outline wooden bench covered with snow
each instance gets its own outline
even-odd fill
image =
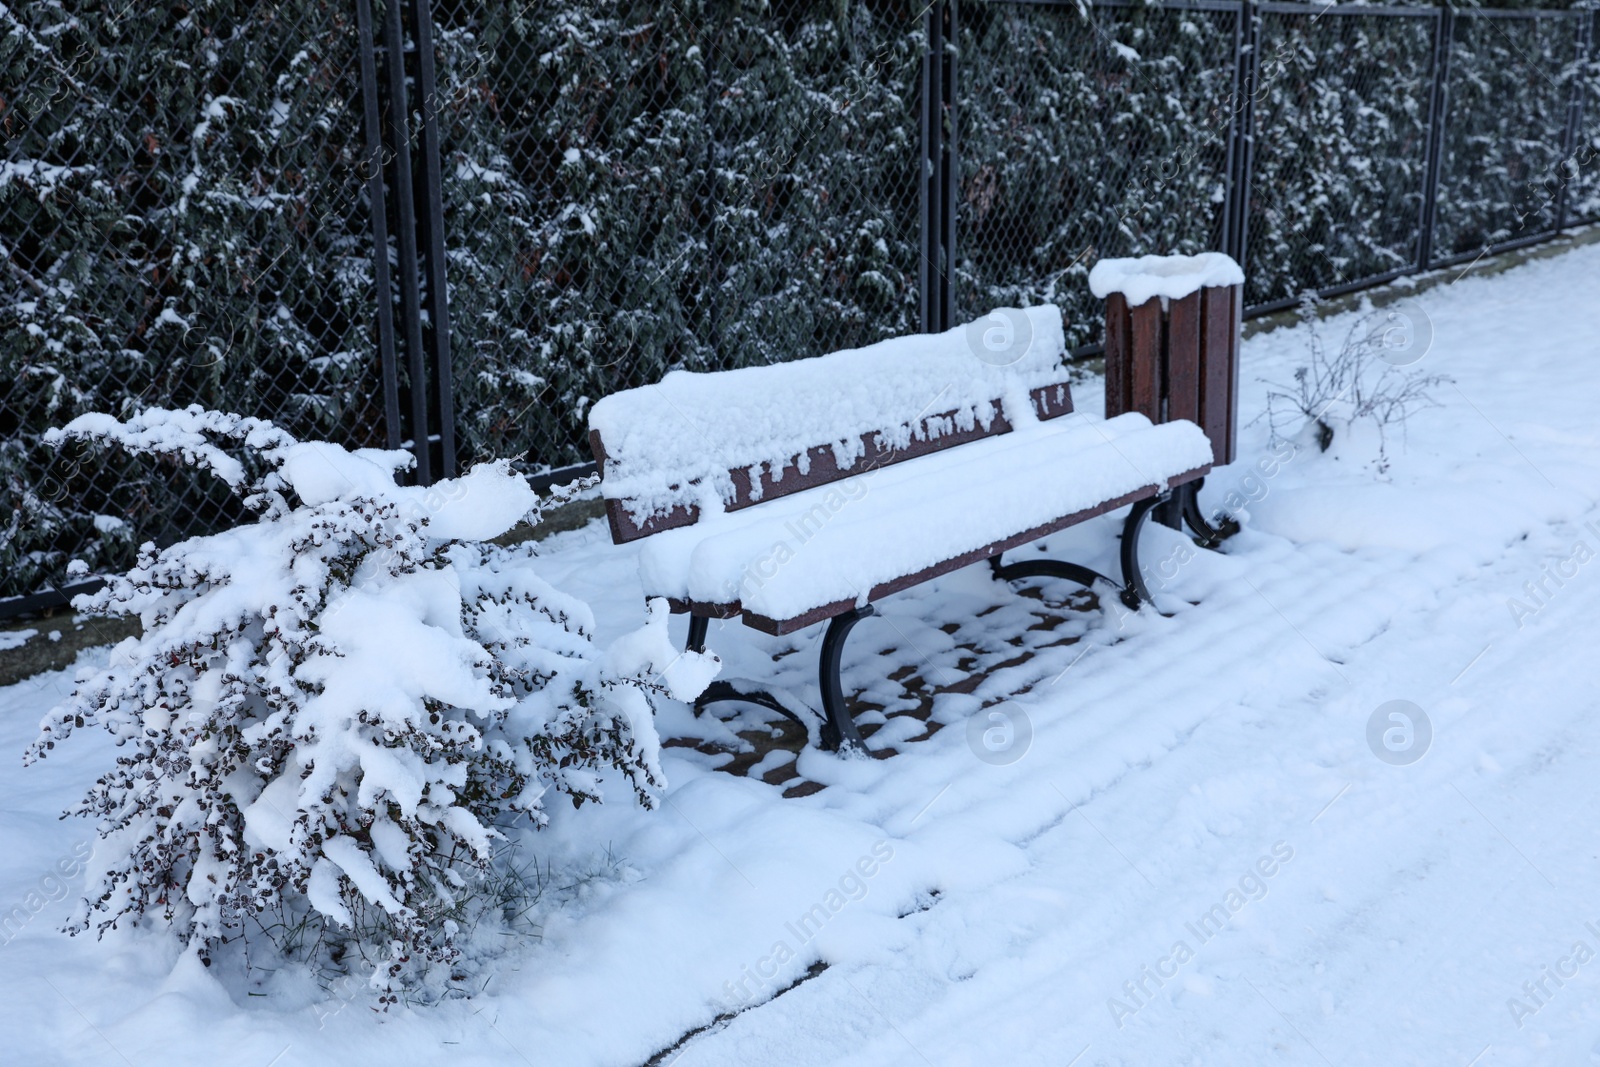
[[[702,651],[710,618],[735,619],[764,632],[781,635],[827,620],[820,665],[823,748],[864,748],[841,691],[840,658],[845,636],[879,599],[985,559],[1001,580],[1043,576],[1109,584],[1134,608],[1148,600],[1138,561],[1138,534],[1152,507],[1208,473],[1213,445],[1195,421],[1156,422],[1137,410],[1105,420],[1074,412],[1059,310],[1048,307],[1003,310],[945,334],[910,336],[806,360],[713,373],[671,372],[658,384],[612,394],[595,404],[588,422],[614,542],[641,540],[640,571],[645,593],[690,614],[689,647]],[[1121,538],[1121,584],[1075,563],[1040,559],[1004,565],[1000,554],[1087,519],[1131,505]],[[765,706],[804,723],[809,710],[750,681],[714,682],[697,704],[736,699]]]

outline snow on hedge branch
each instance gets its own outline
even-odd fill
[[[293,437],[266,421],[192,406],[182,410],[150,409],[121,422],[109,414],[93,413],[80,416],[61,429],[49,431],[41,438],[46,445],[58,446],[70,439],[113,442],[132,454],[171,457],[212,473],[237,491],[247,481],[243,463],[212,440],[218,438],[272,455],[296,443]]]
[[[134,452],[172,456],[214,472],[260,512],[260,521],[160,549],[144,544],[135,568],[74,605],[93,614],[139,616],[144,632],[117,645],[106,667],[81,673],[73,696],[48,716],[26,759],[42,758],[79,728],[98,724],[124,750],[72,813],[97,819],[108,859],[68,929],[115,928],[120,918],[159,914],[205,954],[221,938],[314,912],[346,928],[377,914],[391,979],[405,959],[452,960],[453,916],[490,870],[493,842],[517,819],[543,826],[550,795],[599,801],[608,779],[620,782],[648,807],[662,782],[650,698],[657,693],[692,701],[719,668],[713,656],[680,653],[668,642],[665,603],[651,604],[645,628],[600,649],[588,605],[551,587],[533,571],[528,551],[482,544],[585,486],[582,482],[543,500],[503,461],[427,488],[395,484],[408,455],[295,440],[269,423],[193,409],[146,412],[123,423],[102,415],[76,419],[57,436],[116,443]]]

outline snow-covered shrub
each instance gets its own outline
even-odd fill
[[[1409,351],[1423,342],[1409,326],[1397,341],[1401,313],[1371,307],[1369,302],[1355,318],[1337,350],[1330,350],[1321,334],[1316,297],[1306,294],[1298,311],[1309,340],[1309,361],[1295,369],[1292,383],[1268,382],[1266,417],[1275,447],[1280,439],[1310,432],[1323,452],[1334,439],[1335,427],[1369,419],[1378,429],[1380,446],[1379,469],[1387,468],[1386,448],[1390,427],[1403,427],[1416,410],[1438,406],[1432,390],[1453,380],[1449,376],[1406,369],[1409,363],[1426,353]],[[1385,355],[1399,356],[1391,363]]]
[[[136,568],[75,605],[90,614],[139,616],[144,632],[117,645],[106,667],[81,673],[73,696],[48,716],[26,759],[42,758],[78,728],[99,724],[123,751],[72,813],[97,819],[105,863],[68,928],[73,932],[153,915],[169,923],[205,958],[216,943],[252,929],[329,919],[385,959],[383,978],[397,980],[407,965],[452,960],[459,904],[491,875],[493,843],[516,821],[543,825],[549,796],[599,801],[606,778],[618,779],[647,807],[661,780],[650,696],[660,691],[691,700],[717,669],[714,657],[677,653],[667,640],[665,603],[655,602],[645,627],[601,650],[587,605],[552,588],[530,569],[527,552],[482,543],[539,514],[544,503],[506,463],[479,465],[463,477],[426,488],[394,484],[409,455],[298,441],[269,422],[195,409],[153,410],[122,423],[104,414],[79,417],[54,437],[114,442],[132,453],[162,455],[210,471],[239,494],[258,521],[160,550],[144,544]],[[261,473],[253,475],[223,446],[243,447]]]

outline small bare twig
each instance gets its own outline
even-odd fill
[[[1361,419],[1372,419],[1380,434],[1379,470],[1388,468],[1387,445],[1390,426],[1404,427],[1411,415],[1424,408],[1439,406],[1432,393],[1435,388],[1454,380],[1443,374],[1413,372],[1388,364],[1378,356],[1384,346],[1380,311],[1368,306],[1352,324],[1337,352],[1330,354],[1319,329],[1317,299],[1309,293],[1301,300],[1300,317],[1308,333],[1309,361],[1294,370],[1293,384],[1262,379],[1269,386],[1266,413],[1273,446],[1287,434],[1297,433],[1308,424],[1316,424],[1323,451],[1332,441],[1336,421],[1348,427]]]

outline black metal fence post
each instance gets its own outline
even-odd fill
[[[1227,125],[1225,133],[1226,143],[1223,172],[1227,177],[1227,190],[1224,202],[1221,225],[1216,248],[1231,255],[1235,252],[1234,241],[1238,220],[1240,201],[1237,183],[1237,163],[1241,149],[1241,133],[1238,120],[1244,106],[1243,65],[1244,61],[1246,5],[1242,2],[1234,14],[1233,41],[1233,69],[1232,86],[1227,102],[1229,111],[1225,119]]]
[[[941,179],[942,187],[940,301],[942,308],[942,329],[949,329],[957,325],[955,271],[957,251],[957,214],[961,188],[960,182],[958,142],[959,118],[958,114],[959,54],[958,0],[943,0],[941,59],[943,68]]]
[[[1577,143],[1581,130],[1585,84],[1583,74],[1590,59],[1593,45],[1592,32],[1594,12],[1585,12],[1578,20],[1578,38],[1575,68],[1577,76],[1573,78],[1568,104],[1567,124],[1564,130],[1557,194],[1556,231],[1561,232],[1566,226],[1570,182],[1576,175],[1572,162],[1577,152]]]
[[[1430,105],[1425,185],[1420,225],[1417,271],[1426,271],[1434,259],[1434,236],[1437,218],[1438,195],[1444,146],[1444,132],[1448,114],[1450,54],[1456,15],[1453,7],[1447,4],[1440,10],[1433,67],[1433,89]]]
[[[919,188],[922,234],[922,261],[919,267],[921,321],[924,332],[942,332],[956,324],[954,272],[959,186],[957,144],[957,22],[956,0],[934,0],[923,16],[927,44],[921,76],[920,120],[922,143],[922,172]]]
[[[439,444],[437,477],[450,478],[457,473],[453,399],[450,328],[437,93],[431,0],[410,0],[412,33],[417,53],[416,86],[419,99],[415,112],[420,125],[420,163],[418,191],[421,202],[417,213],[424,250],[428,325],[426,354],[432,364],[432,410],[437,422],[429,426],[428,441],[437,433]]]
[[[358,21],[363,113],[368,155],[367,190],[373,246],[373,275],[378,354],[380,360],[386,447],[392,450],[400,448],[402,441],[392,297],[392,282],[388,257],[389,244],[385,203],[383,130],[380,107],[374,34],[370,0],[355,0]]]
[[[1250,192],[1255,136],[1255,99],[1259,74],[1260,17],[1254,0],[1243,0],[1240,6],[1236,53],[1236,83],[1239,93],[1232,136],[1235,146],[1231,153],[1231,203],[1229,211],[1232,230],[1224,248],[1241,266],[1245,265],[1248,255],[1249,218],[1251,201]]]
[[[934,0],[923,13],[925,48],[920,75],[919,116],[921,147],[919,190],[920,241],[921,251],[918,273],[920,323],[924,332],[939,332],[942,328],[939,296],[942,265],[940,238],[942,234],[941,155],[943,143],[941,105],[944,95],[942,80],[943,24],[941,0]]]
[[[404,329],[410,403],[412,449],[416,457],[415,477],[420,484],[430,484],[433,480],[428,429],[428,391],[421,325],[422,316],[413,178],[407,102],[403,0],[386,0],[385,36],[387,96],[385,101],[390,119],[392,189],[399,271],[400,310]],[[375,254],[387,255],[385,250],[375,250]]]

